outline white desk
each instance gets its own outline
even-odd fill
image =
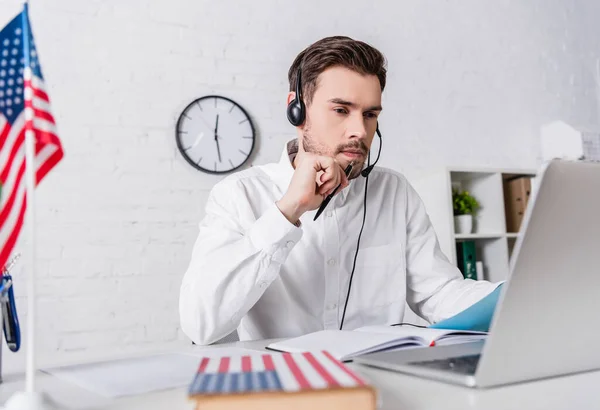
[[[382,409],[388,410],[433,409],[484,409],[488,410],[503,409],[551,410],[556,409],[600,409],[600,371],[592,372],[485,390],[475,390],[362,366],[352,363],[348,365],[357,371],[378,389],[381,396]],[[51,397],[66,408],[73,409],[141,409],[145,410],[162,409],[176,410],[181,409],[193,409],[193,403],[189,402],[186,395],[187,387],[152,393],[143,395],[110,400],[67,383],[45,373],[40,373],[37,382],[38,390],[49,392]],[[4,378],[4,383],[0,385],[0,402],[4,403],[14,391],[24,388],[24,376],[6,374]],[[228,345],[252,349],[261,350],[271,341],[254,341],[250,342],[238,342]]]

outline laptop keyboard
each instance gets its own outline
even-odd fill
[[[408,364],[417,366],[449,371],[460,374],[471,375],[475,374],[475,371],[480,357],[480,353],[475,355],[470,355],[452,358],[440,359],[408,363]]]

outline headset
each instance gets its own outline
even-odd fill
[[[367,206],[368,178],[369,175],[380,158],[382,143],[382,137],[377,123],[376,133],[379,138],[379,145],[377,157],[374,163],[370,165],[370,153],[369,151],[367,162],[367,167],[361,171],[361,176],[366,177],[363,206],[363,218],[361,228],[358,237],[356,249],[353,261],[353,265],[350,277],[347,293],[340,325],[340,330],[342,329],[351,289],[352,281],[355,269],[360,242],[366,218]],[[306,116],[306,110],[302,95],[301,76],[301,69],[299,66],[295,86],[295,98],[287,105],[287,117],[290,123],[297,127],[304,123]]]

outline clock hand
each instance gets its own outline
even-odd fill
[[[217,135],[218,130],[219,114],[217,114],[216,121],[215,129],[214,134],[214,138],[216,143],[219,161],[220,162],[222,162],[221,156],[219,143],[218,138],[218,133]]]

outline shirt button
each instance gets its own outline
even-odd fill
[[[262,289],[266,288],[268,284],[267,283],[266,281],[263,281],[259,283],[259,287]]]
[[[329,263],[327,264],[331,266],[335,265],[336,262],[335,259],[331,258],[332,259],[329,259],[327,263]]]
[[[331,211],[327,211],[326,214],[327,217],[331,217],[333,216],[333,212]]]
[[[292,247],[294,244],[294,242],[292,241],[288,241],[286,242],[286,246],[288,249],[292,248]]]
[[[334,303],[332,304],[327,305],[327,309],[330,310],[332,310],[336,308],[337,306],[338,305]]]

